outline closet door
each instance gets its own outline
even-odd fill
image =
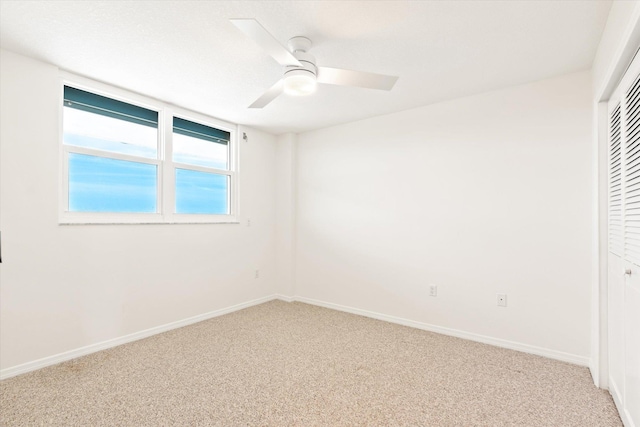
[[[636,57],[609,102],[609,216],[608,220],[609,250],[609,354],[610,390],[624,418],[640,427],[640,61]]]
[[[636,426],[640,426],[640,77],[637,70],[633,75],[632,84],[625,91],[624,98],[623,137],[625,141],[626,155],[624,227],[625,268],[632,273],[625,276],[624,296],[625,330],[625,389],[624,394],[625,408],[629,417]]]

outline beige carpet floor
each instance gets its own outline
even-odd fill
[[[0,382],[0,423],[4,426],[38,426],[43,425],[76,426],[358,426],[561,426],[594,427],[622,425],[609,393],[595,387],[586,368],[535,356],[300,303],[273,301]]]

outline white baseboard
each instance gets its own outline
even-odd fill
[[[317,300],[304,297],[274,294],[229,307],[213,311],[109,340],[65,352],[0,370],[0,380],[46,367],[99,351],[117,346],[171,330],[206,320],[276,299],[288,302],[296,301],[377,319],[429,331],[493,345],[501,347],[538,355],[583,366],[589,366],[589,358],[520,343],[495,338],[425,323],[365,310]]]
[[[189,325],[270,301],[276,299],[284,299],[283,297],[272,295],[271,295],[206,313],[144,330],[120,337],[50,356],[15,366],[0,370],[0,380],[8,378],[56,364],[86,355],[134,341],[149,337],[157,334]]]
[[[586,357],[517,342],[505,340],[473,333],[444,327],[411,320],[361,309],[326,302],[304,297],[297,296],[295,297],[286,297],[290,300],[297,301],[372,318],[424,330],[474,341],[523,352],[537,355],[586,367],[589,366],[590,359]]]
[[[276,299],[281,300],[287,302],[292,302],[296,301],[296,298],[291,296],[288,296],[280,294],[276,294],[273,296],[275,300]]]

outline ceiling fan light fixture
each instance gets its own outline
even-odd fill
[[[298,96],[302,96],[309,95],[315,92],[317,88],[317,82],[316,75],[310,71],[302,69],[295,69],[287,72],[284,77],[284,92],[289,95]]]

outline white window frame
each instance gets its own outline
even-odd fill
[[[61,72],[58,106],[59,110],[59,155],[60,159],[59,190],[59,224],[191,224],[202,224],[239,223],[239,179],[238,130],[237,125],[217,119],[128,91],[66,72]],[[152,159],[64,144],[63,137],[64,128],[63,117],[64,86],[72,87],[158,112],[158,137],[157,146],[158,158]],[[87,154],[112,159],[157,165],[157,213],[84,212],[68,212],[68,159],[69,153]],[[229,169],[225,170],[173,162],[172,149],[173,121],[174,116],[219,129],[230,133],[229,150]],[[229,179],[229,214],[224,215],[202,214],[175,214],[175,168],[227,175]]]

